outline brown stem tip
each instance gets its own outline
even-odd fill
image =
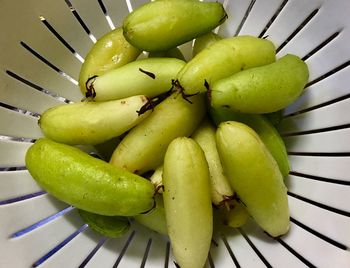
[[[99,76],[95,75],[91,77],[86,81],[85,86],[86,90],[85,97],[87,98],[91,98],[89,97],[95,98],[96,96],[96,92],[94,88],[94,83],[96,79]]]

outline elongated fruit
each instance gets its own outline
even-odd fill
[[[149,212],[148,213],[140,214],[134,217],[136,221],[152,230],[153,230],[161,234],[167,235],[167,229],[163,199],[162,195],[157,194],[156,196],[155,194],[155,200],[156,204],[154,208]]]
[[[210,174],[211,195],[211,199],[214,204],[218,206],[224,205],[225,202],[231,199],[233,195],[233,191],[224,173],[220,160],[216,145],[216,129],[208,120],[204,120],[194,133],[192,137],[200,146],[204,152],[206,159],[208,163]]]
[[[124,36],[130,43],[142,50],[151,51],[165,51],[191,40],[196,37],[212,30],[225,21],[227,15],[221,3],[202,2],[195,0],[158,0],[144,5],[130,13],[125,19],[123,24]]]
[[[79,78],[79,85],[81,90],[85,95],[85,84],[90,77],[97,75],[99,76],[108,71],[117,68],[135,60],[139,55],[141,51],[133,46],[124,39],[122,28],[118,28],[106,34],[97,41],[90,50],[86,57],[84,62],[81,68]]]
[[[287,189],[283,182],[283,178],[276,162],[257,134],[250,128],[242,123],[232,121],[228,121],[220,124],[217,131],[217,144],[222,163],[225,173],[240,199],[247,209],[250,214],[260,226],[264,230],[272,236],[275,237],[285,234],[289,228],[289,211],[287,193]]]
[[[189,138],[181,137],[174,140],[169,146],[165,156],[163,177],[164,189],[163,197],[168,231],[176,262],[183,268],[190,268],[203,267],[207,258],[211,242],[213,227],[212,209],[210,195],[209,169],[203,152],[199,145],[193,140]]]
[[[193,49],[192,53],[193,57],[195,56],[201,51],[210,46],[216,42],[222,39],[222,37],[217,34],[213,32],[210,32],[196,38],[193,47]]]
[[[215,81],[231,75],[242,70],[271,63],[275,61],[275,47],[271,41],[251,36],[239,36],[237,37],[226,38],[216,42],[212,45],[207,47],[199,53],[182,68],[177,77],[180,84],[184,89],[186,94],[192,94],[206,91],[208,87],[210,88]]]
[[[90,228],[99,233],[107,237],[116,238],[121,236],[125,234],[130,228],[130,223],[127,217],[117,216],[106,216],[93,213],[82,210],[79,210],[79,214],[85,223],[87,223]]]
[[[92,98],[96,101],[103,101],[116,99],[120,99],[136,95],[145,95],[149,97],[153,97],[165,92],[171,88],[172,79],[174,79],[179,71],[185,64],[185,62],[181,60],[173,58],[148,58],[146,59],[138,60],[125,65],[117,69],[111,71],[93,79],[87,84],[87,89],[86,96]]]
[[[130,131],[116,148],[111,158],[110,163],[128,170],[134,173],[142,174],[147,171],[156,169],[162,164],[167,147],[173,139],[183,136],[190,136],[199,124],[204,116],[206,111],[205,104],[205,99],[203,95],[197,95],[189,98],[192,104],[185,100],[180,93],[175,92],[156,107],[150,116]]]
[[[32,176],[42,188],[60,200],[76,207],[93,213],[110,216],[120,215],[121,216],[132,216],[151,210],[154,204],[154,187],[152,183],[145,179],[139,176],[111,165],[99,159],[93,157],[72,146],[57,143],[48,139],[38,139],[27,151],[25,160],[28,170]]]
[[[284,108],[297,99],[302,92],[308,80],[309,75],[308,68],[305,62],[295,55],[288,54],[275,62],[268,65],[254,68],[237,73],[231,76],[218,81],[212,85],[210,93],[211,106],[216,107],[228,107],[233,110],[244,113],[269,113],[277,111]]]
[[[45,136],[55,141],[71,145],[80,144],[97,144],[119,136],[139,123],[149,115],[151,111],[139,115],[137,111],[141,110],[142,106],[146,104],[148,100],[146,96],[140,95],[118,100],[103,102],[84,102],[58,106],[49,109],[42,114],[39,121],[39,125]]]
[[[229,121],[237,121],[245,124],[252,128],[259,136],[276,161],[278,165],[283,177],[285,177],[289,174],[290,168],[287,151],[283,140],[278,132],[275,127],[271,124],[269,120],[262,115],[254,114],[246,114],[235,112],[229,109],[224,107],[218,108],[211,108],[210,113],[211,117],[217,126],[222,122]]]

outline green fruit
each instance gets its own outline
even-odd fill
[[[117,68],[135,60],[139,55],[141,51],[130,44],[124,39],[122,28],[117,28],[100,38],[93,46],[85,58],[85,60],[81,68],[79,78],[79,85],[81,90],[85,95],[86,89],[85,84],[90,77],[97,75],[99,76],[108,71]]]
[[[148,101],[146,96],[140,95],[118,100],[103,102],[85,102],[56,106],[45,111],[40,118],[39,123],[41,129],[46,137],[58,142],[72,145],[83,144],[97,144],[119,136],[133,127],[145,119],[151,112],[146,112],[139,116],[138,112]]]
[[[212,30],[225,21],[227,15],[221,3],[202,2],[195,0],[158,0],[146,4],[136,9],[126,17],[123,24],[124,36],[130,43],[142,50],[151,51],[165,51],[191,40]]]
[[[27,151],[25,160],[27,169],[40,186],[49,193],[62,201],[81,209],[94,213],[109,216],[132,216],[151,210],[154,204],[154,187],[152,183],[145,179],[139,176],[111,165],[101,160],[91,156],[74,147],[68,145],[57,143],[48,139],[38,139]]]
[[[203,50],[187,63],[177,75],[178,80],[181,86],[185,91],[186,94],[193,94],[206,91],[207,87],[211,88],[213,83],[218,80],[229,76],[244,69],[265,65],[275,61],[275,47],[271,41],[250,36],[239,36],[237,37],[226,38],[216,42]]]
[[[255,220],[261,228],[274,237],[285,234],[289,228],[289,209],[288,204],[287,189],[284,184],[282,175],[275,160],[254,130],[243,124],[238,122],[229,121],[220,124],[217,131],[217,146],[225,173],[234,189],[241,201],[246,207],[249,213]]]
[[[216,129],[208,120],[204,120],[201,124],[196,130],[192,136],[193,139],[199,144],[203,151],[206,159],[208,163],[210,174],[210,181],[211,197],[212,203],[218,206],[224,206],[227,201],[233,197],[233,191],[224,173],[220,160],[216,145]]]
[[[101,158],[102,159],[108,162],[112,155],[114,150],[121,141],[122,139],[122,137],[126,134],[113,138],[102,143],[101,143],[94,145],[94,147]]]
[[[229,77],[219,80],[213,84],[210,93],[210,101],[212,107],[228,107],[235,111],[245,113],[269,113],[277,111],[286,107],[297,99],[302,92],[308,80],[309,74],[307,65],[299,57],[289,54],[268,65],[254,68],[237,73]]]
[[[192,53],[193,57],[194,57],[201,51],[210,46],[216,42],[222,39],[219,35],[213,32],[209,32],[195,39],[195,40]]]
[[[283,118],[283,115],[282,110],[278,110],[278,111],[270,113],[263,114],[264,117],[268,119],[271,123],[273,125],[276,127],[281,122]]]
[[[108,72],[91,80],[87,86],[88,89],[87,96],[92,98],[96,101],[102,101],[120,99],[136,95],[145,95],[148,97],[154,97],[168,91],[172,86],[172,79],[174,79],[179,71],[185,64],[185,62],[174,58],[148,58],[129,63],[117,69]]]
[[[90,228],[99,233],[107,237],[115,238],[119,237],[123,235],[130,229],[130,225],[129,221],[126,217],[118,216],[106,216],[88,212],[83,210],[79,210],[79,214],[84,222],[87,223]]]
[[[138,215],[134,217],[137,222],[161,234],[167,235],[167,228],[165,214],[163,199],[164,198],[160,195],[156,195],[155,198],[156,205],[150,212],[143,214]]]
[[[181,93],[175,92],[157,106],[149,117],[130,131],[124,138],[115,150],[110,161],[111,164],[121,167],[134,173],[142,174],[147,171],[154,170],[162,165],[165,153],[168,146],[173,139],[183,136],[190,136],[199,124],[204,116],[206,111],[205,103],[205,99],[203,95],[197,95],[189,98],[190,103],[182,97]]]
[[[247,222],[249,218],[249,214],[244,205],[236,200],[231,200],[227,208],[224,207],[219,209],[219,213],[222,221],[223,223],[224,224],[233,228],[238,228],[243,226]]]
[[[287,151],[283,140],[273,125],[263,115],[253,114],[248,114],[238,113],[224,107],[219,108],[211,108],[210,113],[211,117],[217,126],[222,122],[229,121],[236,121],[241,122],[247,125],[253,129],[259,136],[276,161],[278,165],[283,177],[285,177],[289,174],[290,168]]]
[[[199,145],[193,140],[189,138],[181,137],[171,142],[165,155],[163,176],[164,190],[163,196],[168,232],[176,262],[183,268],[202,268],[206,261],[208,255],[212,237],[213,227],[213,219],[210,193],[209,170],[208,165],[203,152]]]
[[[176,47],[166,51],[162,51],[152,52],[149,53],[149,58],[159,57],[163,57],[176,58],[181,60],[186,61],[185,58],[180,50]]]

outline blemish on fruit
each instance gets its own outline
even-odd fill
[[[179,264],[177,264],[174,260],[174,264],[177,268],[181,268]]]
[[[204,83],[204,85],[207,90],[211,89],[209,88],[209,84],[205,78]]]
[[[141,68],[139,68],[139,71],[145,74],[153,79],[157,78],[156,77],[156,75],[154,73],[144,70]]]

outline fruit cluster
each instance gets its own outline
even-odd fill
[[[126,17],[123,26],[106,34],[92,47],[81,68],[79,86],[85,97],[82,102],[53,107],[42,114],[39,124],[45,137],[36,141],[26,153],[26,165],[31,175],[47,192],[79,209],[81,217],[90,227],[106,236],[116,237],[125,233],[129,227],[127,216],[160,233],[169,235],[176,261],[182,267],[203,267],[209,250],[213,231],[213,216],[232,227],[242,226],[250,215],[262,229],[272,236],[281,236],[289,230],[289,213],[286,187],[283,180],[290,170],[285,145],[274,126],[280,121],[281,110],[297,99],[308,80],[308,67],[298,56],[288,54],[276,60],[275,45],[267,39],[250,36],[241,36],[222,38],[211,31],[226,20],[227,15],[221,4],[194,0],[158,0],[141,6]],[[177,46],[194,39],[193,56],[187,63]],[[104,160],[94,158],[74,146],[87,144],[94,146]],[[148,52],[148,59],[137,59],[143,50]]]

